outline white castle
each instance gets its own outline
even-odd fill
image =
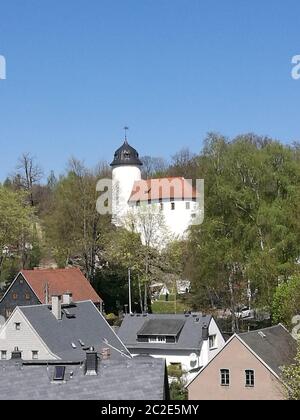
[[[199,212],[199,204],[197,198],[198,194],[196,189],[191,182],[181,177],[163,178],[158,178],[143,180],[141,176],[141,171],[142,163],[136,150],[128,144],[126,136],[122,146],[116,150],[113,160],[111,164],[112,170],[112,220],[115,225],[120,226],[126,226],[126,219],[128,222],[128,215],[135,215],[143,209],[147,208],[161,215],[165,229],[160,228],[160,237],[166,235],[166,230],[171,234],[172,238],[180,238],[184,236],[188,228],[196,219]],[[142,226],[137,229],[143,238]]]

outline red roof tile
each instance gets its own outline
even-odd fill
[[[129,202],[143,201],[165,199],[194,199],[197,197],[197,193],[196,189],[189,180],[182,177],[170,177],[166,178],[162,178],[143,180],[137,181],[134,183],[131,195],[129,199]]]
[[[26,270],[22,270],[21,273],[34,291],[41,303],[45,303],[45,285],[48,284],[49,291],[49,295],[59,294],[61,295],[66,292],[72,292],[74,302],[81,301],[90,300],[95,303],[101,303],[102,300],[82,273],[79,268],[68,268],[66,269],[46,269]]]

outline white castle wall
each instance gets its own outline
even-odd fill
[[[113,168],[112,173],[112,210],[113,220],[114,224],[118,225],[122,225],[122,219],[127,213],[129,209],[128,201],[132,191],[133,186],[135,181],[141,180],[141,171],[138,166],[126,165],[121,165]]]

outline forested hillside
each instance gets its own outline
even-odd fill
[[[139,237],[133,232],[115,228],[110,222],[110,216],[100,216],[96,210],[96,183],[102,177],[110,177],[110,166],[101,160],[97,168],[88,168],[80,161],[72,158],[64,174],[45,174],[31,155],[23,154],[0,188],[0,278],[5,288],[19,269],[56,264],[60,267],[79,265],[95,287],[102,295],[109,311],[117,312],[127,301],[127,269],[131,268],[134,300],[137,310],[144,310],[149,304],[148,287],[151,281],[163,280],[173,275],[192,280],[192,288],[188,303],[193,309],[210,310],[218,308],[229,309],[233,315],[237,306],[246,303],[250,291],[254,306],[271,309],[279,321],[286,318],[286,312],[276,304],[280,286],[288,285],[292,277],[294,286],[299,292],[300,232],[299,212],[300,208],[300,144],[287,145],[275,140],[250,134],[231,139],[212,133],[207,136],[202,150],[197,155],[185,150],[180,151],[167,161],[160,157],[144,156],[144,177],[179,176],[194,179],[203,178],[205,182],[205,215],[203,224],[191,227],[187,241],[175,241],[161,252],[141,244]],[[300,298],[293,303],[293,311],[300,308]]]

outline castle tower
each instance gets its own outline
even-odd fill
[[[125,134],[125,140],[122,146],[116,150],[113,161],[110,165],[112,168],[112,220],[114,224],[118,226],[122,225],[122,218],[125,216],[129,209],[128,202],[135,181],[141,180],[141,172],[140,167],[142,166],[142,162],[140,161],[138,152],[128,144],[127,139]]]

